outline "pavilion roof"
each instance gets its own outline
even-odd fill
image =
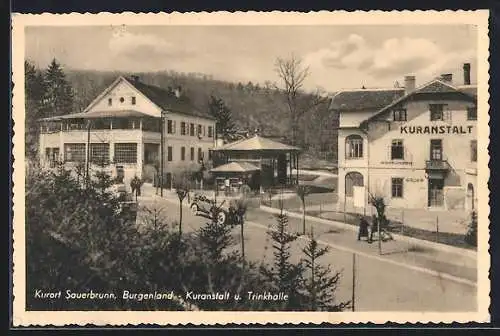
[[[295,151],[300,151],[300,148],[288,145],[262,137],[258,135],[256,135],[250,138],[244,139],[229,143],[217,148],[214,148],[215,151],[288,151],[286,152]]]

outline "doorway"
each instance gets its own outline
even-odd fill
[[[431,207],[442,207],[444,204],[444,191],[443,193],[444,185],[444,179],[429,179],[428,182],[428,206]]]

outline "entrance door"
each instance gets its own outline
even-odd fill
[[[433,160],[442,160],[443,155],[442,140],[440,139],[432,139],[430,143],[430,159]]]
[[[428,206],[431,207],[438,207],[443,206],[444,202],[444,195],[443,191],[444,185],[444,179],[429,179],[428,186]]]

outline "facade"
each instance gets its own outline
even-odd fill
[[[215,120],[207,114],[196,109],[182,93],[179,88],[175,90],[168,90],[143,83],[136,77],[129,78],[119,77],[81,113],[67,115],[43,119],[41,123],[40,146],[40,160],[43,166],[52,166],[58,161],[70,166],[85,165],[89,162],[90,169],[105,169],[114,177],[123,176],[126,183],[135,176],[151,182],[160,166],[161,152],[161,140],[163,136],[163,169],[167,182],[175,171],[193,168],[209,158],[209,150],[214,146]]]
[[[416,88],[414,76],[405,76],[405,88],[379,89],[363,89],[338,92],[332,99],[331,110],[340,115],[338,139],[338,184],[339,202],[344,202],[344,206],[367,207],[369,194],[384,196],[389,207],[401,208],[460,209],[473,210],[476,198],[477,154],[477,129],[476,86],[470,84],[470,64],[464,64],[464,83],[459,85],[455,84],[451,75],[445,74]]]

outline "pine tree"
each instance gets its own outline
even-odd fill
[[[290,261],[291,256],[290,249],[291,245],[298,237],[297,235],[288,233],[288,219],[287,215],[283,213],[283,207],[280,213],[276,217],[276,225],[274,230],[269,230],[268,233],[272,241],[273,253],[273,263],[270,268],[263,266],[261,270],[262,274],[269,282],[275,292],[281,292],[286,294],[290,297],[284,308],[290,310],[300,310],[302,307],[302,297],[300,291],[301,276],[303,271],[303,267],[302,263],[294,264]]]
[[[228,138],[232,136],[235,132],[235,125],[232,119],[232,113],[230,109],[221,98],[217,98],[211,95],[208,106],[210,115],[216,118],[216,130],[217,134],[221,134],[224,138]]]
[[[329,265],[325,267],[319,264],[318,259],[325,255],[329,250],[328,246],[321,248],[318,243],[313,234],[311,233],[309,242],[302,250],[306,256],[303,260],[306,271],[303,273],[308,273],[303,280],[303,285],[308,309],[312,311],[341,311],[347,307],[350,303],[349,302],[335,303],[335,292],[340,279],[341,273],[337,272],[333,273]]]
[[[68,114],[73,113],[74,102],[73,91],[71,86],[66,79],[66,76],[60,64],[54,58],[45,72],[44,80],[46,89],[44,99],[44,113],[46,117]]]
[[[41,105],[45,92],[43,77],[42,72],[38,69],[29,61],[25,61],[25,99],[26,103],[25,120],[25,134],[26,138],[25,155],[29,158],[33,159],[37,157],[38,149],[39,125],[38,120],[41,116]]]

